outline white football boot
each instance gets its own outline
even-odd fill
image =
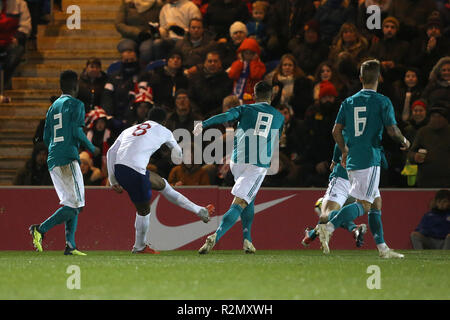
[[[199,254],[207,254],[214,246],[216,242],[216,238],[217,234],[215,233],[206,238],[205,244],[198,250]]]
[[[246,239],[244,239],[243,245],[243,249],[245,253],[252,254],[256,252],[256,250],[252,243]]]

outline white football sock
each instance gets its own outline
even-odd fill
[[[380,243],[382,244],[377,244],[377,247],[379,251],[385,251],[389,249],[389,247],[385,244],[387,243]]]
[[[149,227],[150,218],[150,214],[146,215],[147,216],[142,216],[136,213],[135,228],[136,231],[135,236],[135,242],[134,246],[137,250],[141,250],[145,248],[146,244],[145,243],[145,237]]]
[[[163,196],[168,200],[173,203],[185,209],[197,214],[203,207],[201,207],[195,204],[185,197],[185,196],[173,189],[167,181],[168,180],[162,179],[164,180],[166,185],[164,189],[160,191]]]

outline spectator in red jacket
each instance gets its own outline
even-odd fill
[[[25,51],[26,40],[31,30],[31,17],[26,2],[23,0],[1,0],[0,4],[0,69],[4,70],[5,89],[11,88],[11,78],[13,73]]]
[[[260,59],[261,50],[256,40],[251,38],[246,38],[241,44],[237,51],[238,59],[233,62],[228,72],[228,75],[230,79],[234,80],[233,94],[243,101],[244,104],[253,103],[253,89],[256,83],[262,79],[266,71],[266,68],[264,64]]]

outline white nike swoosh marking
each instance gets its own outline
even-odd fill
[[[159,250],[171,250],[179,248],[200,238],[216,230],[218,227],[223,216],[213,216],[209,222],[205,224],[204,222],[198,221],[178,226],[168,226],[161,223],[157,217],[157,206],[161,195],[158,195],[151,205],[150,225],[149,230],[146,236],[146,242],[151,244],[152,248]],[[263,203],[255,205],[255,215],[260,212],[287,200],[295,196],[295,194]]]

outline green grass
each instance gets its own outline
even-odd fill
[[[159,255],[135,255],[122,251],[90,251],[86,257],[64,256],[61,251],[34,252],[8,251],[0,252],[0,299],[181,299],[322,299],[450,299],[450,251],[401,251],[406,257],[402,260],[384,260],[379,258],[374,250],[333,251],[328,257],[315,250],[276,251],[259,251],[254,255],[246,255],[241,251],[224,251],[216,250],[207,255],[199,255],[193,251],[175,251],[163,252]],[[69,275],[66,271],[69,265],[78,265],[81,271],[81,289],[69,290],[66,285]],[[368,290],[366,283],[369,276],[366,269],[371,265],[379,266],[381,273],[381,289]]]

